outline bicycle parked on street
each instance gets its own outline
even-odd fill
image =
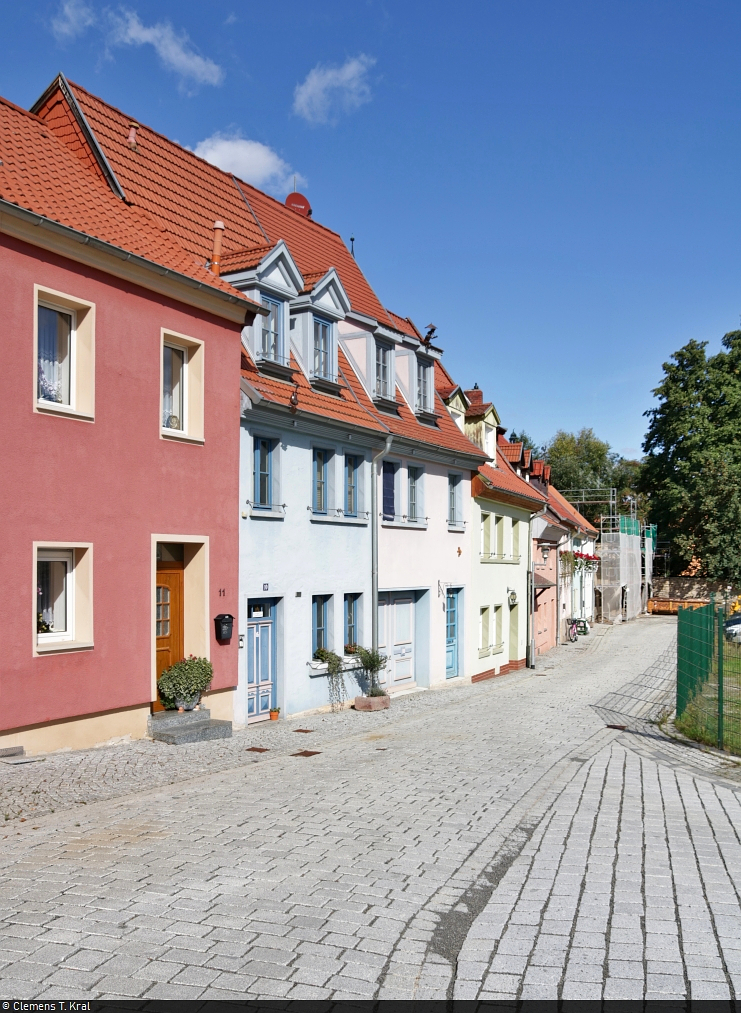
[[[567,635],[570,642],[576,642],[579,635],[587,635],[589,631],[589,627],[586,620],[579,618],[571,618],[567,620]]]

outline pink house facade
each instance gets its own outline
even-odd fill
[[[0,303],[3,307],[4,367],[0,375],[0,418],[4,435],[0,497],[4,550],[0,559],[0,610],[3,648],[0,666],[0,747],[23,745],[28,753],[86,746],[122,736],[143,737],[156,694],[156,676],[166,662],[191,653],[210,658],[215,669],[210,700],[213,717],[231,717],[231,690],[237,683],[237,641],[216,639],[214,615],[237,613],[240,331],[257,308],[182,251],[154,222],[118,196],[91,154],[87,163],[37,117],[0,100]]]

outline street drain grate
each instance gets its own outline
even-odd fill
[[[251,747],[247,747],[246,751],[262,753],[270,750],[266,747],[262,747],[255,746]]]
[[[313,733],[313,729],[297,728],[299,729],[294,729],[294,732],[297,733],[308,734]]]
[[[316,755],[320,755],[320,751],[302,750],[290,755],[294,756],[307,757]]]

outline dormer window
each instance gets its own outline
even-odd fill
[[[378,343],[376,345],[376,379],[375,388],[376,396],[381,398],[388,399],[392,399],[390,370],[391,348],[385,345]]]
[[[430,411],[429,375],[430,371],[429,366],[424,360],[417,359],[417,408],[421,411]]]
[[[449,413],[455,423],[462,432],[464,432],[464,425],[465,425],[463,413],[453,408],[449,408]]]
[[[268,315],[262,319],[261,341],[257,350],[258,358],[280,363],[284,363],[282,326],[283,304],[279,301],[263,295],[261,301],[264,308],[268,310]]]
[[[314,341],[314,348],[313,371],[314,376],[326,379],[333,380],[332,369],[331,323],[315,316],[313,321]]]

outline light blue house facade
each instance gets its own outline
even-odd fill
[[[235,696],[234,717],[238,725],[266,719],[273,707],[288,715],[325,707],[330,703],[326,664],[313,659],[318,647],[329,649],[344,658],[348,694],[356,695],[354,646],[371,642],[371,572],[370,463],[373,452],[384,445],[382,426],[358,404],[343,376],[336,326],[351,307],[335,270],[330,270],[309,289],[284,243],[279,243],[258,262],[228,279],[262,303],[270,314],[243,332],[244,355],[241,384],[240,521],[240,583],[238,629],[241,645],[239,683]]]

